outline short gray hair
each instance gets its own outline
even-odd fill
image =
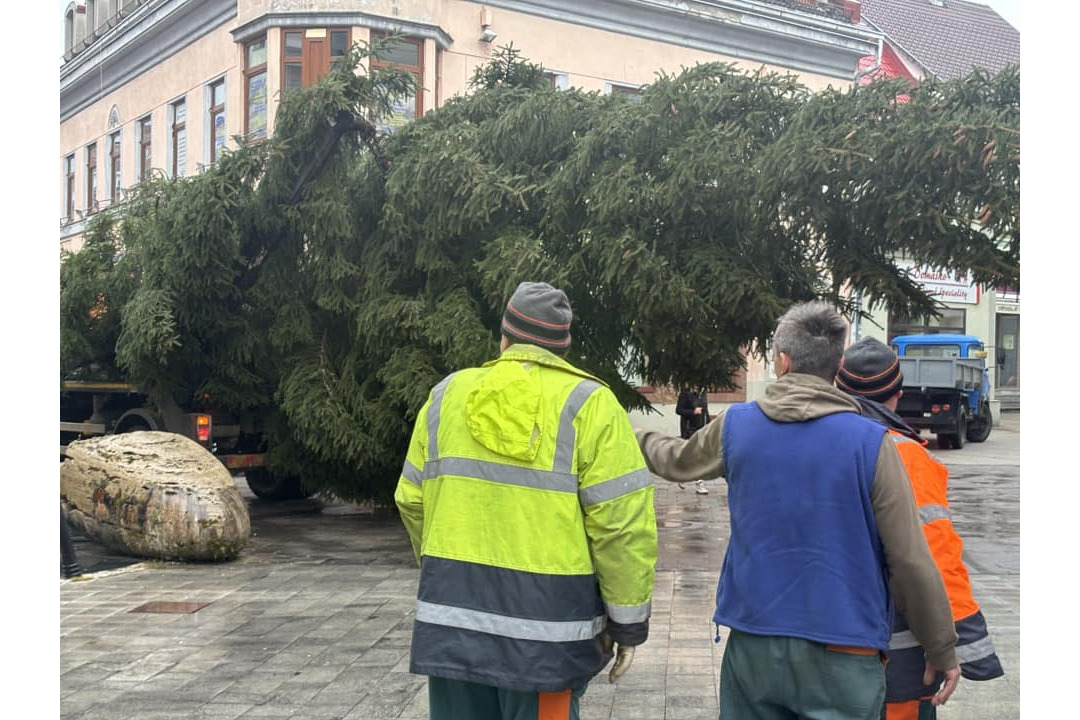
[[[823,301],[811,301],[793,306],[778,320],[773,342],[775,353],[786,353],[791,359],[791,372],[805,373],[817,376],[831,383],[837,374],[843,354],[848,329],[846,321],[834,307]]]

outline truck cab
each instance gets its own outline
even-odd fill
[[[983,342],[976,336],[955,334],[902,335],[893,339],[892,345],[900,360],[900,368],[904,378],[897,413],[914,428],[936,433],[939,447],[961,449],[966,441],[981,442],[988,437],[992,424],[989,396],[989,382],[986,364],[987,353]]]

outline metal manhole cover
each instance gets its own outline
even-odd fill
[[[174,613],[178,614],[185,613],[194,613],[210,604],[210,603],[187,602],[165,601],[151,601],[140,606],[130,611],[134,613]]]

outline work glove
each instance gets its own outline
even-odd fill
[[[602,635],[603,646],[605,653],[610,653],[615,647],[615,658],[609,676],[609,682],[614,683],[622,676],[631,665],[634,655],[635,647],[619,644],[617,646],[611,635],[606,632]]]

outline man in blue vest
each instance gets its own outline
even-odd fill
[[[762,401],[736,404],[687,440],[640,430],[636,433],[650,470],[670,481],[687,482],[722,476],[727,478],[731,533],[718,585],[714,622],[732,629],[721,662],[720,715],[723,720],[879,720],[885,694],[884,658],[889,646],[894,601],[903,610],[915,637],[925,650],[927,683],[939,669],[946,679],[931,701],[943,705],[955,689],[960,673],[955,652],[956,639],[948,596],[925,539],[907,475],[893,442],[885,441],[885,427],[860,415],[859,403],[832,385],[844,350],[848,324],[830,304],[815,302],[796,305],[780,318],[773,339],[776,382],[769,385]]]

